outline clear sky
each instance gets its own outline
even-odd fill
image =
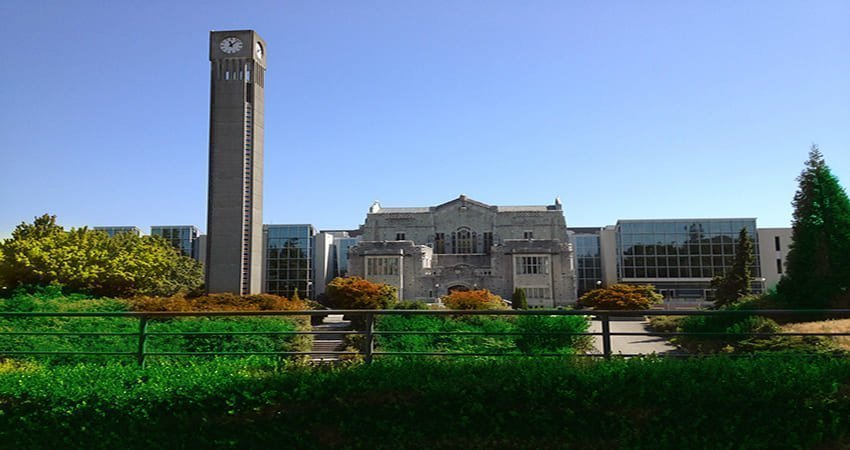
[[[31,1],[5,0],[0,6],[4,34],[0,75],[0,237],[7,236],[18,223],[48,212],[66,226],[137,225],[147,232],[150,225],[193,224],[206,229],[209,84],[208,31],[253,28],[267,41],[264,223],[311,223],[322,229],[356,228],[375,199],[385,206],[435,206],[463,194],[488,204],[516,205],[550,204],[559,195],[569,226],[599,226],[636,218],[757,217],[760,227],[789,226],[797,177],[812,143],[817,143],[844,186],[850,185],[850,7],[848,1],[472,1]]]

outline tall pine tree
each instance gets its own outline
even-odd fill
[[[792,243],[787,259],[787,271],[777,288],[780,298],[791,306],[816,308],[823,307],[850,307],[850,200],[838,180],[831,172],[817,146],[813,145],[805,168],[798,178],[799,187],[794,197]]]
[[[715,306],[720,307],[734,303],[740,298],[746,295],[750,294],[751,274],[751,267],[754,261],[753,246],[752,240],[746,228],[742,228],[740,231],[735,252],[735,255],[730,268],[723,275],[712,280],[712,286],[716,289],[715,294]]]

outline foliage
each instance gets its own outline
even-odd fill
[[[430,309],[429,305],[424,302],[419,301],[415,301],[405,300],[398,303],[394,305],[392,309],[403,310],[425,310]]]
[[[524,353],[528,354],[560,352],[569,353],[590,348],[592,340],[591,336],[551,335],[541,335],[527,334],[515,337],[516,346]],[[515,318],[517,331],[525,333],[576,333],[587,332],[590,322],[583,316],[558,316],[528,315]]]
[[[792,243],[787,259],[787,272],[778,285],[778,292],[789,305],[804,308],[831,307],[850,307],[850,200],[836,177],[831,172],[817,146],[812,145],[804,170],[798,178],[799,187],[793,199]]]
[[[230,293],[223,293],[219,294],[210,294],[198,297],[188,298],[179,295],[170,297],[142,297],[133,299],[132,303],[134,311],[265,311],[271,311],[304,310],[311,309],[306,302],[294,298],[290,300],[283,297],[270,294],[259,294],[242,296]]]
[[[380,363],[337,369],[272,366],[244,360],[196,361],[141,370],[132,366],[81,366],[46,368],[4,363],[0,369],[0,431],[4,448],[258,448],[286,446],[293,448],[627,448],[776,448],[778,442],[782,448],[846,448],[850,434],[850,359],[789,356],[781,358],[710,358],[671,360],[633,358],[591,363],[566,359],[430,360]]]
[[[602,310],[642,310],[649,309],[651,305],[659,302],[663,299],[662,295],[656,293],[652,285],[642,285],[614,284],[609,287],[592,290],[586,293],[579,299],[578,304],[581,307],[591,307]]]
[[[775,333],[781,330],[780,326],[772,319],[756,315],[713,315],[709,316],[688,316],[680,321],[680,331],[688,333]],[[756,341],[762,341],[770,338],[762,337],[734,336],[713,335],[715,336],[686,336],[678,337],[673,341],[691,352],[710,353],[720,351],[729,352],[742,351],[746,348],[752,348],[750,344]]]
[[[523,310],[528,309],[528,305],[526,293],[524,289],[520,288],[516,288],[511,298],[512,304],[513,309]]]
[[[0,278],[5,286],[61,284],[72,290],[90,292],[98,296],[127,297],[137,295],[171,295],[179,291],[190,291],[199,287],[203,280],[203,270],[201,265],[190,258],[185,257],[165,240],[157,236],[139,236],[129,233],[121,233],[110,238],[105,232],[89,230],[85,227],[66,231],[56,223],[56,216],[45,215],[35,218],[32,224],[22,223],[14,231],[11,238],[0,243]]]
[[[652,330],[660,332],[675,332],[680,331],[681,322],[686,318],[683,316],[650,316],[648,319],[649,326]]]
[[[740,298],[750,294],[751,272],[751,267],[754,261],[753,247],[753,243],[746,228],[742,228],[739,233],[734,259],[730,267],[724,275],[714,278],[711,283],[712,286],[715,290],[715,307],[722,307],[733,303]]]
[[[397,334],[379,335],[376,347],[382,351],[419,352],[531,354],[548,353],[570,354],[589,348],[590,341],[586,336],[502,335],[467,335]],[[500,316],[438,316],[416,315],[414,316],[380,316],[377,322],[376,329],[380,331],[414,331],[430,333],[449,333],[458,332],[481,333],[529,333],[540,332],[563,333],[576,333],[585,332],[589,326],[587,319],[580,316],[557,316],[541,315],[514,317]]]
[[[0,317],[0,332],[129,333],[125,335],[98,336],[50,335],[0,336],[0,355],[6,350],[25,351],[83,352],[115,352],[131,354],[137,350],[138,342],[139,319],[130,317]],[[0,302],[0,312],[105,312],[148,311],[187,311],[272,310],[301,309],[301,305],[296,305],[284,298],[264,295],[242,298],[226,294],[199,298],[199,304],[182,298],[129,300],[106,298],[91,298],[81,294],[64,295],[59,287],[47,287],[28,293],[17,293],[10,298]],[[174,336],[153,334],[147,338],[147,350],[154,352],[192,352],[196,351],[243,352],[309,351],[313,340],[307,335],[196,335]],[[224,317],[216,318],[191,317],[183,318],[150,320],[147,331],[155,333],[268,331],[272,332],[305,330],[309,328],[309,319],[305,317]],[[131,362],[131,356],[93,355],[37,355],[16,357],[54,365],[84,362],[99,363],[120,361]],[[148,357],[151,363],[167,361],[168,357]],[[184,362],[193,356],[173,357]]]
[[[480,290],[454,291],[443,297],[442,301],[448,309],[465,310],[492,310],[507,309],[501,297],[492,293],[485,288]]]
[[[376,341],[376,347],[383,351],[424,352],[443,352],[450,353],[473,352],[494,352],[509,353],[516,347],[510,338],[504,336],[462,335],[440,335],[416,334],[394,335],[379,335]],[[422,315],[408,316],[393,316],[379,316],[376,325],[376,331],[396,331],[439,332],[474,332],[501,333],[514,331],[514,325],[501,317],[479,316],[459,316],[455,317]]]
[[[398,301],[396,288],[388,284],[376,283],[357,277],[338,277],[333,279],[326,288],[327,297],[331,307],[337,309],[390,309]]]

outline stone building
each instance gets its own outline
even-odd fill
[[[537,206],[492,206],[462,196],[435,207],[383,208],[376,202],[370,209],[365,222],[360,229],[360,243],[349,250],[349,274],[396,286],[402,299],[432,300],[455,290],[486,289],[508,300],[516,288],[524,288],[530,306],[551,307],[570,304],[576,300],[576,280],[573,255],[560,200],[551,205]]]

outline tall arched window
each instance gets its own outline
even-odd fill
[[[474,252],[474,235],[469,228],[465,227],[461,227],[456,231],[455,248],[455,253],[460,254],[466,254]]]

